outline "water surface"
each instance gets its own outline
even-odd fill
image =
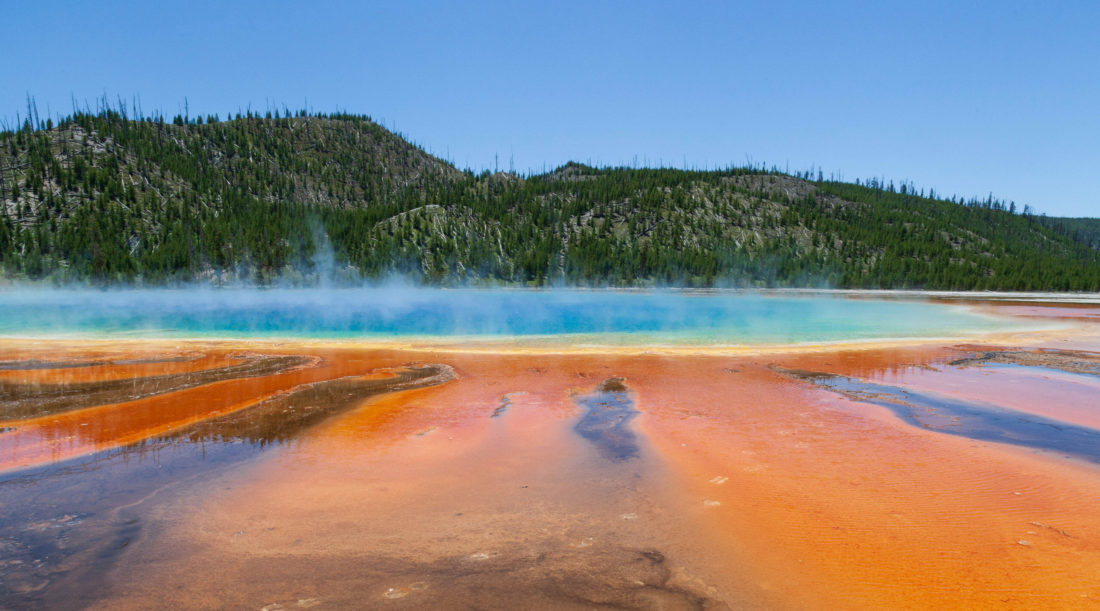
[[[90,336],[379,339],[448,338],[571,337],[579,341],[616,344],[658,343],[695,345],[764,344],[910,338],[947,337],[1006,329],[1014,324],[958,306],[913,301],[853,299],[816,296],[765,296],[736,292],[630,292],[608,291],[441,290],[437,289],[271,290],[14,291],[0,294],[0,336]]]

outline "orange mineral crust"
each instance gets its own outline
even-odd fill
[[[738,607],[773,608],[786,606],[783,597],[759,587],[750,559],[726,555],[667,503],[675,495],[662,460],[638,437],[638,455],[613,461],[573,430],[582,402],[615,373],[624,376],[626,385],[655,367],[651,359],[613,357],[421,354],[426,361],[450,363],[458,378],[440,386],[373,398],[351,413],[311,430],[289,451],[217,481],[217,493],[197,500],[186,495],[163,509],[151,531],[162,533],[128,557],[116,572],[132,576],[107,605],[143,607],[147,604],[257,606],[317,600],[338,607],[380,607],[401,599],[415,608],[589,608],[593,607],[689,608],[724,603]],[[706,566],[691,559],[701,546],[722,562]]]
[[[250,353],[198,346],[214,356],[197,359],[210,367],[182,372],[171,372],[132,380],[118,379],[110,367],[100,368],[105,378],[83,378],[74,384],[69,375],[73,368],[33,370],[32,380],[10,379],[0,385],[0,398],[12,403],[30,403],[30,392],[57,388],[56,398],[73,401],[56,412],[48,409],[39,415],[17,419],[0,417],[0,429],[9,429],[0,436],[0,471],[57,461],[137,442],[173,432],[192,424],[252,406],[264,400],[304,385],[349,376],[362,376],[397,363],[384,353],[372,354],[369,359],[348,358],[346,354],[317,351],[301,355]],[[97,386],[98,382],[124,382],[107,387]],[[50,379],[44,373],[57,372],[59,379]],[[90,398],[83,400],[80,392],[86,393]],[[96,355],[85,355],[89,361]]]
[[[540,354],[522,345],[507,353],[385,349],[367,345],[183,343],[124,348],[60,343],[5,351],[0,399],[16,417],[0,421],[0,467],[13,472],[114,447],[124,458],[135,443],[236,444],[215,465],[191,462],[184,480],[156,479],[155,489],[106,512],[105,532],[140,523],[140,533],[93,537],[96,512],[40,516],[9,534],[64,533],[66,550],[86,541],[87,557],[51,573],[28,561],[0,569],[0,578],[42,594],[42,606],[63,605],[77,591],[86,605],[103,607],[410,608],[1095,608],[1100,593],[1100,468],[1091,456],[983,440],[943,408],[919,403],[931,396],[1001,408],[1095,431],[1096,337],[1075,336],[1072,352],[991,345],[937,345],[769,350],[743,355],[631,354],[624,352]],[[938,420],[928,427],[905,418],[908,409]],[[135,373],[139,390],[117,384]],[[74,389],[94,404],[69,400]],[[0,511],[17,506],[0,496]]]
[[[1093,605],[1100,594],[1100,513],[1100,472],[1095,465],[1060,461],[1058,457],[926,431],[900,421],[885,409],[848,400],[786,380],[758,363],[745,363],[725,383],[670,387],[650,376],[638,390],[664,407],[646,420],[646,431],[661,455],[677,466],[699,503],[697,514],[715,537],[727,539],[731,548],[742,547],[766,569],[774,586],[803,608],[846,608],[1061,608]],[[790,368],[815,368],[828,358],[847,374],[873,372],[876,357],[887,371],[914,355],[866,352],[848,360],[844,355],[775,359],[775,364]]]

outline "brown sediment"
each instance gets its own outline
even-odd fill
[[[192,355],[178,355],[159,358],[145,358],[102,360],[49,360],[33,359],[0,361],[0,371],[26,371],[46,369],[60,369],[128,365],[162,365],[168,363],[177,363],[197,360],[200,356]]]
[[[384,377],[352,376],[311,383],[265,399],[250,407],[199,422],[185,429],[174,432],[166,438],[185,438],[190,441],[231,441],[238,440],[256,443],[269,443],[291,439],[305,429],[354,406],[371,396],[442,384],[455,378],[454,370],[445,364],[411,366],[391,371]]]
[[[88,348],[86,352],[74,351],[74,346],[51,342],[31,348],[10,346],[0,339],[0,351],[8,367],[0,370],[0,380],[25,383],[58,384],[127,379],[193,372],[198,370],[219,368],[240,363],[240,358],[223,351],[181,351],[177,346],[169,349],[148,348],[137,346],[95,350]]]
[[[512,399],[513,395],[522,394],[526,394],[522,392],[508,393],[502,396],[499,404],[490,415],[491,418],[497,418],[502,416],[512,405]]]
[[[624,393],[628,391],[624,378],[620,377],[612,377],[607,379],[598,386],[598,391],[608,393]]]
[[[243,575],[262,574],[276,582],[295,584],[292,588],[271,589],[266,597],[246,585],[203,599],[203,592],[181,601],[171,592],[167,600],[218,606],[254,606],[258,608],[300,608],[299,600],[312,600],[329,608],[383,608],[387,602],[402,599],[404,604],[421,609],[656,609],[683,610],[728,609],[726,605],[692,589],[692,584],[677,580],[661,552],[617,547],[575,550],[544,543],[545,548],[522,554],[512,553],[446,557],[424,562],[401,556],[360,555],[299,557],[287,556],[248,559],[235,569]],[[308,563],[315,583],[306,587],[301,581],[303,563]]]
[[[997,350],[984,352],[971,356],[954,360],[947,364],[956,367],[979,366],[988,363],[1018,365],[1028,367],[1040,367],[1054,369],[1072,373],[1100,376],[1100,353],[1093,352],[1046,349],[1044,350]]]
[[[263,377],[315,363],[314,359],[302,356],[233,355],[238,364],[212,369],[147,377],[71,383],[46,383],[0,380],[0,423],[55,415],[72,410],[107,404],[127,402],[222,381],[253,377]]]

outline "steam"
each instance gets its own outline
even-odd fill
[[[401,278],[354,288],[217,288],[192,286],[173,289],[21,289],[0,292],[0,336],[40,337],[44,336],[244,338],[334,338],[363,340],[393,338],[449,338],[457,341],[507,338],[547,338],[578,343],[615,344],[729,345],[957,335],[972,330],[990,330],[1004,324],[959,308],[918,302],[858,300],[801,295],[767,296],[746,292],[712,291],[436,289],[418,287]]]
[[[311,236],[314,246],[314,252],[311,258],[311,267],[317,278],[317,286],[324,288],[331,288],[336,278],[336,259],[332,243],[319,220],[313,219],[310,223]]]

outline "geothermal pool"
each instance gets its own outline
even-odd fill
[[[732,345],[947,336],[1011,328],[1005,321],[962,308],[905,300],[867,300],[821,297],[764,296],[742,292],[616,291],[437,290],[390,288],[385,289],[265,290],[204,289],[129,291],[35,291],[0,293],[0,336],[228,338],[252,339],[447,340],[454,342],[511,339],[557,339],[565,343],[590,342],[615,344]]]
[[[716,293],[384,290],[342,291],[7,292],[0,299],[0,608],[166,607],[303,608],[904,608],[911,607],[1092,608],[1100,595],[1100,309],[1092,305]]]

